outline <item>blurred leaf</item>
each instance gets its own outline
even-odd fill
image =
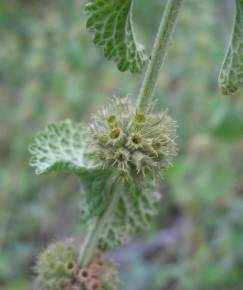
[[[6,285],[3,289],[2,287],[2,290],[25,290],[29,289],[29,283],[28,285],[27,281],[25,281],[19,280],[21,281],[17,281],[13,283],[10,283],[7,287]]]
[[[232,179],[232,173],[231,169],[225,166],[223,161],[221,160],[214,154],[214,160],[210,162],[208,158],[205,158],[205,156],[201,156],[201,158],[190,157],[186,158],[180,158],[173,166],[177,168],[173,170],[169,176],[172,185],[173,191],[174,196],[177,202],[183,206],[189,206],[191,207],[196,206],[201,207],[208,203],[213,203],[219,198],[231,192],[233,184]]]
[[[0,253],[0,282],[2,278],[3,279],[7,277],[11,277],[11,276],[13,273],[12,267],[11,263],[10,258],[7,254],[4,254],[1,250]]]
[[[210,129],[211,133],[218,138],[224,140],[229,141],[233,141],[238,140],[243,137],[243,115],[241,111],[242,110],[237,109],[235,105],[229,104],[227,105],[221,106],[214,114],[211,120]]]
[[[236,10],[232,38],[226,54],[226,56],[220,73],[219,80],[219,85],[221,90],[223,94],[228,95],[233,93],[240,88],[243,83],[243,0],[235,0],[236,6]]]

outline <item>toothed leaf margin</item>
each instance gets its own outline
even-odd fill
[[[86,26],[90,31],[94,33],[93,41],[98,47],[102,47],[104,50],[104,54],[107,59],[115,61],[119,70],[124,71],[128,70],[133,73],[141,72],[146,62],[147,57],[144,51],[144,47],[136,41],[133,28],[132,19],[132,14],[133,0],[89,0],[84,8],[85,13],[88,17]]]
[[[63,170],[79,174],[89,171],[95,170],[95,167],[86,155],[87,144],[84,127],[80,124],[76,124],[69,120],[66,120],[59,123],[52,123],[43,131],[38,133],[33,144],[28,148],[32,156],[30,161],[30,165],[35,168],[36,174],[40,174]]]

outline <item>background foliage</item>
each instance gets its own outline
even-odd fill
[[[159,97],[158,108],[167,107],[178,122],[178,142],[180,153],[173,167],[168,171],[165,181],[161,186],[163,196],[160,213],[151,231],[141,236],[126,247],[112,254],[121,264],[121,288],[127,290],[212,290],[241,290],[243,281],[243,154],[242,113],[243,109],[242,90],[232,97],[222,98],[217,87],[217,77],[229,36],[233,11],[233,1],[228,0],[200,1],[186,0],[170,54],[160,79],[157,93]],[[135,97],[140,82],[140,75],[120,74],[115,65],[104,60],[102,53],[91,43],[90,36],[85,29],[85,20],[78,0],[44,0],[13,0],[0,2],[0,160],[0,288],[6,290],[31,289],[32,268],[36,255],[48,242],[80,232],[78,221],[79,181],[66,175],[46,177],[35,176],[28,164],[29,155],[27,149],[35,133],[52,121],[58,121],[70,117],[77,121],[88,120],[90,115],[114,93],[120,96],[130,93]],[[135,23],[139,38],[149,50],[160,15],[162,0],[140,0],[135,3]]]

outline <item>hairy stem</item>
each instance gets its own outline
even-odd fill
[[[89,264],[96,249],[98,242],[99,239],[107,224],[111,219],[111,217],[117,205],[119,199],[120,193],[120,183],[116,182],[114,182],[111,187],[110,198],[108,205],[101,215],[94,220],[91,225],[86,239],[81,247],[80,253],[79,256],[79,263],[81,267],[85,267]]]
[[[155,40],[154,45],[152,52],[151,60],[148,65],[142,85],[139,93],[138,102],[138,109],[145,110],[147,106],[149,99],[151,99],[154,93],[158,78],[160,69],[164,62],[168,52],[170,43],[171,41],[172,35],[175,29],[179,13],[183,0],[168,0],[165,10],[162,17],[157,35]]]

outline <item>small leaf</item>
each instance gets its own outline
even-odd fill
[[[136,41],[133,29],[132,18],[132,14],[133,0],[90,0],[85,6],[85,12],[88,16],[87,23],[87,28],[92,32],[94,32],[93,42],[98,46],[104,48],[104,54],[107,59],[116,61],[119,71],[125,71],[129,70],[133,73],[140,72],[143,68],[146,62],[147,58],[144,52],[144,47]]]
[[[221,90],[224,95],[228,95],[233,93],[238,90],[243,83],[243,0],[236,0],[236,13],[232,38],[228,49],[226,55],[220,74],[219,79],[219,85]]]
[[[119,200],[117,208],[114,213],[113,219],[107,226],[101,237],[99,242],[99,246],[102,250],[111,249],[119,246],[127,242],[130,237],[137,232],[146,228],[150,223],[153,217],[158,211],[160,198],[160,194],[156,192],[153,183],[145,189],[139,188],[133,184],[129,183],[126,183],[123,190],[122,194]]]
[[[75,124],[68,120],[67,120],[56,124],[50,124],[45,131],[38,133],[34,143],[30,146],[29,150],[32,156],[30,163],[36,170],[36,174],[48,173],[52,171],[65,170],[79,174],[95,169],[95,167],[87,157],[87,143],[84,129],[81,124]]]

